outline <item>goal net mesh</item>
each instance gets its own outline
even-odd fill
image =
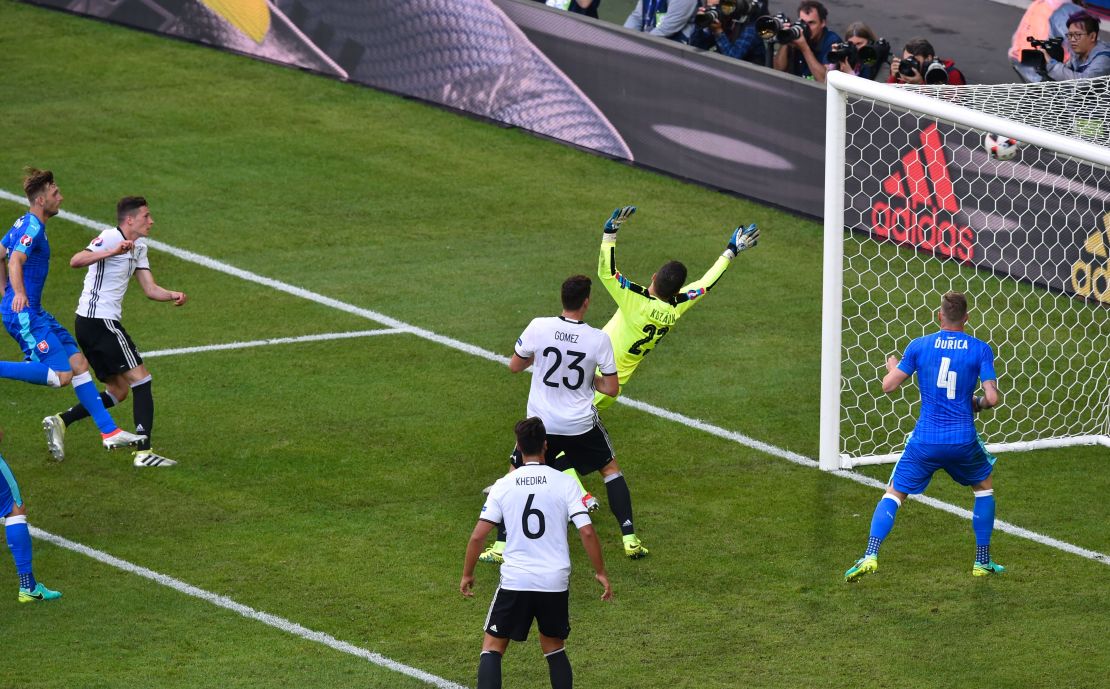
[[[851,463],[894,460],[903,447],[919,413],[918,386],[938,383],[915,378],[890,397],[879,388],[888,354],[900,356],[911,339],[936,331],[941,294],[952,289],[966,293],[972,310],[967,332],[993,345],[1003,406],[981,416],[980,433],[992,445],[1106,435],[1110,400],[1110,174],[1098,165],[1033,146],[1008,145],[1006,132],[990,132],[937,120],[851,95],[846,101],[845,210],[841,368],[840,452]],[[924,94],[1099,145],[1110,144],[1110,78],[1052,84],[917,88]]]

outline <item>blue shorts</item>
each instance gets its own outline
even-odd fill
[[[894,468],[889,483],[896,490],[909,494],[919,494],[925,491],[934,473],[943,468],[957,483],[967,486],[974,485],[986,479],[992,473],[995,457],[990,454],[979,439],[962,444],[935,444],[913,442],[912,437]]]
[[[9,467],[2,457],[0,457],[0,517],[6,516],[17,506],[22,506],[23,502],[18,485]]]
[[[18,313],[5,313],[3,317],[4,327],[22,349],[26,360],[37,361],[47,365],[56,372],[67,372],[71,370],[69,359],[72,355],[80,353],[78,345],[72,335],[49,313],[42,310],[34,311],[25,309]]]

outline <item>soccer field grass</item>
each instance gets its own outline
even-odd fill
[[[122,194],[144,194],[152,203],[153,239],[356,307],[345,311],[155,250],[150,257],[158,283],[190,294],[184,309],[148,301],[133,287],[122,318],[143,352],[385,328],[356,311],[372,311],[484,351],[505,354],[530,318],[558,311],[558,282],[572,273],[594,274],[601,224],[614,206],[635,202],[642,210],[621,230],[621,270],[644,282],[664,259],[681,258],[695,274],[711,265],[736,223],[758,222],[765,233],[641,368],[625,391],[628,396],[812,458],[817,446],[821,233],[815,223],[403,99],[187,44],[1,0],[0,31],[4,46],[0,188],[17,192],[24,164],[52,168],[71,212],[105,222]],[[480,568],[474,601],[457,593],[463,551],[487,485],[503,471],[513,422],[523,415],[528,383],[496,361],[408,332],[149,357],[158,416],[154,448],[182,462],[170,471],[137,471],[125,455],[103,453],[89,421],[70,428],[65,462],[48,462],[39,420],[72,404],[73,394],[0,380],[4,455],[21,484],[34,526],[460,685],[473,687],[482,623],[497,571]],[[620,556],[619,531],[605,505],[595,518],[618,600],[602,605],[582,550],[574,545],[569,652],[581,688],[915,686],[1102,687],[1110,661],[1110,566],[1007,534],[995,534],[994,554],[1011,572],[986,582],[969,577],[974,550],[969,522],[913,502],[903,510],[876,575],[851,587],[841,573],[861,552],[878,491],[621,404],[604,416],[633,495],[639,532],[653,555],[636,563]],[[0,614],[10,630],[0,661],[0,687],[420,687],[428,684],[39,540],[35,574],[66,597],[51,605],[17,605],[10,559],[0,560]],[[1104,447],[1002,455],[996,476],[1000,519],[1090,550],[1110,553],[1110,472]],[[85,227],[58,218],[49,225],[54,259],[45,305],[67,323],[84,274],[64,265],[93,235]],[[546,667],[534,640],[511,648],[505,662],[506,686],[546,687]],[[968,493],[938,476],[929,495],[968,508]],[[599,289],[588,319],[600,326],[613,310]],[[21,205],[0,200],[0,218],[17,218]],[[18,358],[14,343],[4,338],[0,358]],[[129,401],[114,414],[130,424]],[[605,501],[600,480],[585,481]],[[865,470],[884,479],[889,466]]]

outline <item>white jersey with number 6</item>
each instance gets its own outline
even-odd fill
[[[560,316],[535,318],[527,327],[515,344],[515,354],[525,359],[534,356],[532,381],[527,406],[527,415],[542,418],[548,434],[575,436],[591,431],[596,421],[596,411],[593,406],[594,389],[593,380],[595,369],[606,375],[616,375],[616,368],[611,340],[605,332],[580,321],[574,321]]]
[[[573,521],[578,529],[592,523],[582,503],[582,490],[574,479],[544,464],[529,463],[501,478],[492,486],[479,519],[493,523],[504,522],[507,534],[504,562],[501,566],[501,587],[509,590],[555,592],[568,591],[571,566],[567,536],[567,523]]]

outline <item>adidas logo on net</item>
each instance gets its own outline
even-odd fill
[[[960,209],[949,172],[940,133],[934,123],[920,133],[920,147],[911,149],[902,156],[900,163],[881,184],[883,191],[891,201],[874,201],[870,217],[872,231],[875,236],[962,261],[972,261],[975,253],[975,233],[970,227],[953,222],[953,217]]]
[[[1110,267],[1107,260],[1110,255],[1110,212],[1103,216],[1103,229],[1096,229],[1087,237],[1082,249],[1081,257],[1072,264],[1071,285],[1076,294],[1085,297],[1092,297],[1104,303],[1110,303]]]

